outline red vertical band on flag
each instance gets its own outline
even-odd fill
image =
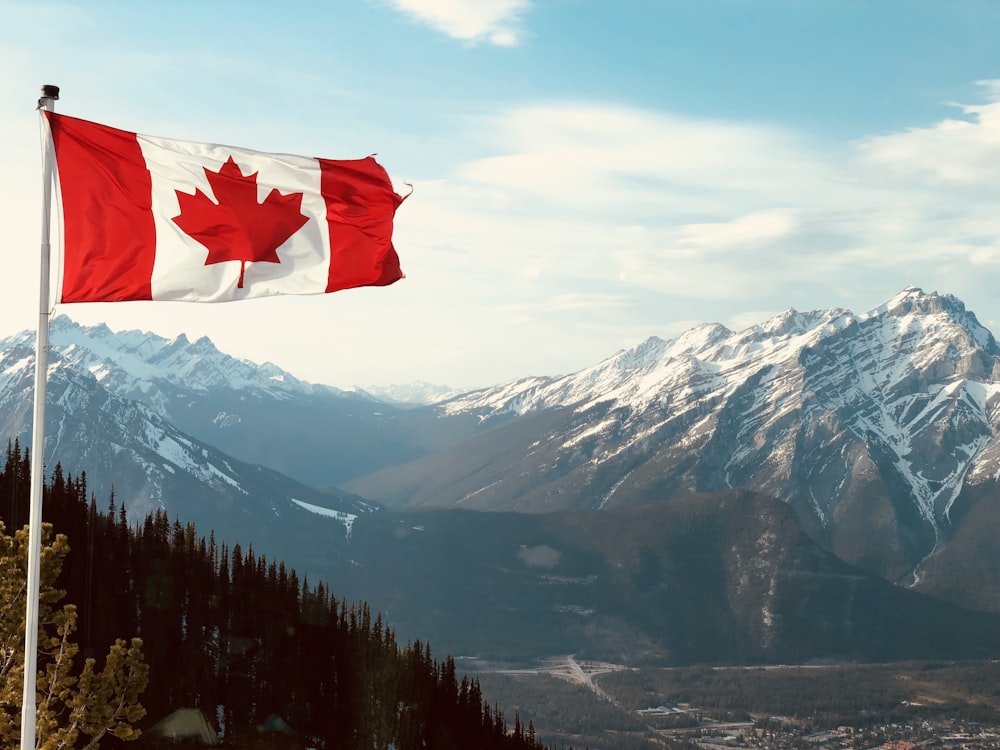
[[[331,254],[327,292],[356,287],[388,285],[404,277],[392,241],[394,213],[403,200],[393,189],[387,173],[372,157],[359,160],[337,160],[317,159],[321,167],[321,192],[326,204]]]
[[[152,298],[150,282],[155,254],[155,228],[151,206],[151,179],[135,134],[46,111],[52,133],[62,198],[64,258],[61,302],[148,300]]]

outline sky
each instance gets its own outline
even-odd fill
[[[35,107],[42,83],[62,87],[56,111],[145,134],[338,159],[376,155],[401,194],[414,190],[396,213],[394,242],[407,278],[387,287],[216,304],[150,302],[61,305],[53,309],[83,324],[209,339],[230,355],[275,364],[306,380],[343,387],[427,382],[461,388],[488,386],[525,376],[574,373],[652,336],[670,338],[699,323],[719,322],[737,331],[788,309],[844,308],[864,313],[909,286],[956,295],[996,334],[1000,327],[1000,3],[989,0],[429,0],[140,2],[0,2],[0,337],[37,327],[42,189],[40,128]]]

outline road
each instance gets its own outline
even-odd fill
[[[541,666],[529,668],[507,669],[489,669],[481,671],[490,671],[500,674],[546,674],[584,686],[601,698],[616,705],[619,703],[595,682],[593,678],[598,675],[630,669],[631,668],[613,663],[585,661],[581,663],[572,655],[548,658]]]

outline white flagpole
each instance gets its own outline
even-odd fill
[[[36,681],[39,619],[41,528],[44,475],[44,427],[48,356],[51,194],[53,178],[53,147],[47,123],[43,128],[43,186],[41,241],[41,270],[38,323],[36,337],[36,361],[34,395],[33,435],[32,442],[28,564],[27,571],[24,670],[20,747],[24,750],[35,747],[37,710],[36,699]],[[54,101],[59,98],[59,86],[45,85],[38,103],[38,109],[54,110]]]

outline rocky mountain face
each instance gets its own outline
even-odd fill
[[[844,310],[788,311],[760,325],[736,333],[716,324],[699,326],[670,341],[653,338],[581,372],[561,378],[533,378],[464,395],[438,407],[441,417],[473,415],[481,422],[476,435],[447,450],[345,484],[353,491],[385,504],[533,511],[626,506],[730,488],[743,488],[777,497],[795,508],[811,536],[844,559],[897,581],[913,583],[954,536],[956,503],[971,486],[986,485],[991,493],[1000,467],[998,431],[1000,352],[992,335],[958,299],[910,288],[867,313],[857,315]]]

